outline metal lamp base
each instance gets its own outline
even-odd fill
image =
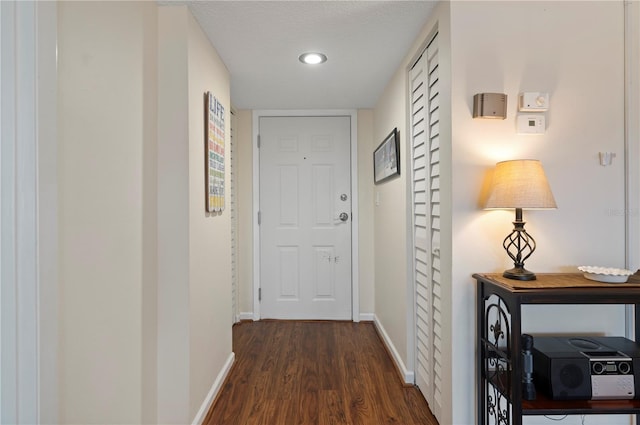
[[[507,253],[514,263],[514,268],[507,270],[503,273],[503,277],[524,281],[535,280],[536,276],[533,272],[529,271],[524,268],[524,263],[536,249],[536,244],[534,239],[528,234],[524,228],[525,223],[522,218],[522,209],[517,207],[515,213],[514,230],[503,240],[503,246]]]
[[[536,275],[532,272],[520,267],[515,267],[504,271],[503,277],[511,279],[525,281],[536,280]]]

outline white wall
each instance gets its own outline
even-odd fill
[[[461,408],[474,404],[473,376],[475,351],[469,342],[474,339],[474,282],[469,276],[474,272],[499,272],[511,266],[500,242],[511,231],[512,211],[481,211],[478,202],[485,174],[500,160],[522,158],[541,159],[559,208],[551,211],[524,211],[528,230],[536,239],[539,248],[527,262],[527,268],[536,272],[573,271],[580,263],[624,267],[624,111],[623,2],[452,2],[451,15],[453,170],[453,346],[454,423],[471,423],[475,413]],[[625,335],[623,307],[591,306],[587,307],[540,306],[524,308],[523,332],[598,332]],[[548,131],[542,136],[520,136],[515,133],[516,101],[518,92],[541,91],[550,93],[550,109],[546,115]],[[504,121],[471,119],[472,96],[480,92],[500,92],[509,95],[508,116]],[[598,162],[599,151],[615,152],[617,156],[611,167],[601,167]],[[624,418],[591,418],[589,423],[626,423]]]
[[[231,349],[231,223],[228,209],[221,213],[205,213],[204,165],[204,93],[210,91],[222,103],[227,114],[224,121],[228,127],[230,112],[229,73],[186,6],[159,8],[159,160],[158,164],[159,234],[158,379],[158,423],[187,423],[202,420],[233,360]],[[229,182],[230,156],[225,155],[226,182]],[[229,128],[225,128],[226,142],[229,147]]]
[[[59,309],[59,422],[68,423],[189,423],[202,420],[234,359],[231,350],[231,323],[230,218],[227,210],[219,216],[204,213],[204,91],[211,90],[229,111],[229,73],[185,6],[158,8],[155,2],[135,2],[60,2],[58,15],[59,59],[58,99]]]
[[[409,309],[407,302],[407,221],[406,212],[409,208],[406,202],[410,202],[406,195],[407,173],[402,171],[405,167],[407,155],[406,104],[404,93],[406,89],[405,66],[401,66],[385,89],[373,112],[373,139],[369,155],[371,157],[375,148],[396,126],[399,130],[400,142],[400,155],[401,173],[399,177],[374,187],[373,230],[375,293],[375,311],[376,318],[386,331],[404,364],[407,368],[407,313]]]
[[[188,58],[187,12],[185,8],[161,7],[158,12],[158,207],[158,346],[157,369],[157,421],[170,423],[189,422],[190,404],[189,379],[190,372],[189,353],[190,344],[189,325],[189,279],[190,271],[189,254],[189,144]]]
[[[242,319],[249,320],[253,318],[253,229],[254,222],[253,211],[253,149],[252,144],[253,138],[252,134],[253,128],[252,118],[253,114],[251,110],[236,110],[236,117],[237,128],[236,137],[236,145],[238,164],[236,177],[238,221],[238,229],[237,233],[238,241],[238,260],[237,258],[239,312]]]
[[[143,171],[145,156],[154,153],[145,151],[154,135],[155,114],[145,114],[145,79],[154,78],[155,64],[147,64],[145,50],[154,48],[155,4],[149,3],[60,2],[58,18],[59,102],[58,163],[60,319],[60,421],[74,423],[130,423],[143,421],[142,390],[143,362],[154,360],[143,341],[144,330],[154,326],[154,318],[141,315],[147,260],[154,269],[154,256],[144,257],[143,248],[147,243],[145,228],[145,213],[153,200],[154,185]]]
[[[439,6],[387,87],[374,110],[374,140],[381,140],[395,125],[401,130],[402,164],[406,164],[406,69],[437,22],[440,34],[442,77],[452,79],[445,85],[445,96],[451,115],[443,140],[451,140],[452,173],[449,177],[452,207],[451,217],[452,245],[441,250],[449,253],[452,267],[450,282],[451,321],[450,366],[442,369],[451,371],[451,392],[445,396],[450,404],[442,423],[465,424],[475,423],[475,284],[470,275],[475,272],[499,272],[512,266],[500,243],[512,227],[513,211],[482,211],[479,200],[485,177],[499,159],[534,158],[542,160],[558,204],[558,210],[525,212],[527,227],[538,243],[538,249],[526,265],[535,272],[574,271],[579,264],[597,264],[624,267],[624,180],[623,2],[528,2],[453,2]],[[405,175],[375,189],[380,195],[380,205],[375,207],[375,312],[403,360],[412,367],[411,307],[406,296],[410,279],[406,272],[407,251],[404,247],[408,204]],[[596,332],[624,335],[624,310],[620,307],[592,306],[588,307],[547,307],[525,308],[524,332]],[[520,91],[545,91],[551,94],[551,107],[547,115],[547,133],[542,136],[517,136],[515,131],[516,97]],[[473,94],[481,92],[501,92],[509,94],[508,118],[504,121],[471,119]],[[614,151],[617,156],[610,168],[598,165],[598,151]],[[589,417],[589,423],[626,423],[623,417]],[[528,418],[527,422],[547,420],[543,418]],[[566,423],[578,423],[574,416]]]
[[[231,346],[232,342],[231,267],[231,230],[229,186],[231,169],[230,162],[230,79],[228,70],[192,15],[188,12],[188,50],[189,170],[189,197],[190,309],[190,387],[191,399],[189,420],[192,420],[221,372],[232,359]],[[203,185],[205,178],[204,133],[204,93],[209,90],[225,108],[225,155],[226,209],[221,213],[205,213],[205,191]]]
[[[142,286],[141,290],[142,340],[142,386],[141,391],[142,415],[141,419],[143,423],[157,423],[157,349],[158,325],[157,321],[158,297],[157,287],[158,283],[158,222],[157,218],[158,196],[157,178],[158,166],[158,152],[157,147],[158,125],[157,118],[158,86],[157,65],[158,61],[157,38],[158,17],[156,8],[151,8],[142,18],[142,24],[145,29],[143,37],[145,46],[142,58],[142,65],[144,77],[142,88],[142,129],[144,136],[142,143],[143,156],[142,163],[142,188],[143,192],[142,207]]]
[[[374,246],[373,231],[374,227],[373,208],[374,203],[373,176],[373,170],[372,166],[373,160],[372,150],[373,138],[373,109],[360,109],[357,116],[358,124],[357,132],[358,136],[358,171],[359,251],[358,265],[359,269],[359,302],[361,319],[371,320],[374,309],[375,294],[374,289]]]
[[[635,189],[636,185],[640,180],[640,147],[637,142],[640,138],[640,2],[625,2],[625,10],[626,20],[625,25],[626,75],[626,91],[628,95],[626,101],[627,147],[627,179],[628,185],[631,189],[627,195],[628,201],[626,217],[628,221],[628,252],[627,269],[634,270],[640,269],[640,194]]]

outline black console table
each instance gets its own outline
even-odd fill
[[[640,274],[632,275],[627,283],[615,284],[595,282],[585,278],[579,273],[537,274],[537,281],[520,281],[505,278],[498,274],[474,274],[477,284],[477,395],[478,423],[482,425],[522,425],[522,416],[529,415],[617,414],[636,414],[636,424],[640,425],[640,400],[617,400],[595,401],[590,400],[568,401],[552,400],[539,390],[535,400],[522,400],[521,309],[522,304],[626,304],[635,306],[635,329],[640,332]]]

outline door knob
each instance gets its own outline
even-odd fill
[[[339,219],[344,222],[348,220],[349,216],[346,212],[342,212],[339,216]]]

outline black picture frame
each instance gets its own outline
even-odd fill
[[[379,184],[400,175],[400,151],[399,132],[396,126],[390,133],[374,151],[373,155],[374,165],[374,183]]]

